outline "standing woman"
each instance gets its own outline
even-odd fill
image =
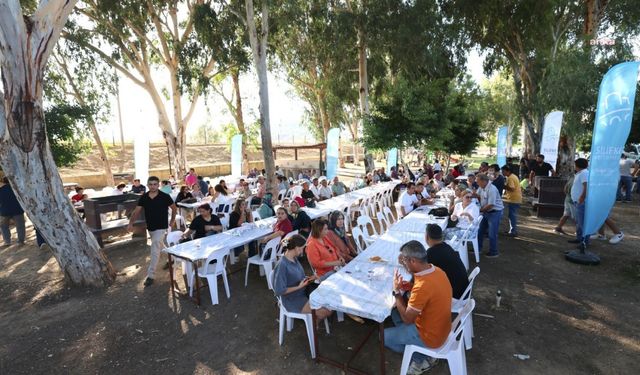
[[[298,202],[294,200],[290,201],[290,207],[291,215],[293,218],[293,229],[299,231],[299,234],[306,238],[308,238],[311,231],[311,220],[309,216],[304,211],[300,209],[300,206]]]
[[[309,262],[315,270],[317,275],[323,280],[334,273],[334,267],[345,265],[345,260],[339,254],[337,249],[326,236],[328,229],[327,221],[323,219],[316,219],[312,226],[311,236],[308,241],[306,251]]]
[[[329,241],[337,248],[339,253],[347,263],[353,259],[358,254],[352,242],[347,236],[344,224],[345,219],[343,213],[339,211],[335,211],[330,214],[329,229],[326,236]]]
[[[298,259],[302,253],[306,242],[305,238],[299,235],[295,235],[290,238],[282,242],[285,251],[284,255],[278,263],[274,271],[273,285],[275,294],[280,296],[283,305],[287,311],[294,313],[301,313],[310,314],[311,310],[306,292],[307,286],[318,278],[314,275],[305,277],[304,270]],[[332,311],[324,308],[316,310],[316,317],[321,320],[331,315]]]

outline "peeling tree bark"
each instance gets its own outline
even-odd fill
[[[42,82],[47,61],[63,26],[76,1],[42,1],[35,14],[30,17],[23,17],[19,1],[7,0],[0,3],[0,61],[2,69],[3,100],[0,104],[0,163],[19,201],[31,220],[45,238],[68,281],[75,285],[102,286],[112,283],[115,277],[113,268],[100,249],[94,237],[79,217],[65,194],[62,183],[47,142],[42,102],[43,88]]]
[[[262,1],[261,19],[261,25],[259,33],[256,26],[253,0],[245,0],[246,16],[245,22],[247,27],[254,61],[254,65],[256,69],[259,83],[260,112],[261,135],[263,154],[266,173],[267,190],[272,192],[274,197],[277,197],[277,185],[275,175],[275,165],[273,157],[270,124],[267,62],[269,1],[265,0]]]

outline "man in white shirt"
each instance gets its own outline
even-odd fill
[[[419,205],[419,201],[415,194],[415,185],[412,181],[407,184],[407,189],[402,194],[400,198],[400,202],[401,216],[404,217],[412,211]]]
[[[435,160],[433,167],[433,170],[434,174],[440,172],[442,172],[442,167],[438,160]]]
[[[624,185],[625,191],[625,203],[631,202],[632,198],[631,199],[632,188],[633,182],[631,169],[634,165],[633,161],[628,159],[626,155],[622,154],[619,164],[620,172],[620,179],[617,192],[617,201],[622,201],[622,195],[621,190]]]
[[[320,178],[320,183],[321,185],[318,190],[318,195],[320,200],[325,200],[331,198],[333,195],[332,189],[328,186],[328,183],[326,177],[324,177],[324,176]]]
[[[581,248],[585,247],[589,240],[589,235],[583,233],[584,226],[585,202],[587,191],[587,185],[589,176],[588,165],[588,161],[583,158],[575,159],[575,170],[576,172],[571,190],[571,199],[575,207],[576,239],[567,241],[570,243],[576,243]]]
[[[314,195],[317,200],[320,199],[319,190],[319,181],[317,177],[314,177],[312,181],[312,185],[310,186],[310,190],[312,191]]]
[[[499,256],[497,247],[498,233],[500,222],[502,216],[504,205],[497,188],[491,182],[488,176],[484,173],[480,173],[476,176],[479,188],[476,193],[480,198],[480,212],[483,216],[478,233],[478,242],[480,253],[482,250],[484,237],[486,232],[488,232],[490,247],[485,256],[489,258],[495,258]]]

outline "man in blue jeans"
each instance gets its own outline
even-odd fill
[[[625,203],[631,202],[633,179],[633,175],[637,170],[632,173],[631,169],[636,164],[631,160],[629,160],[623,152],[619,163],[620,173],[620,179],[617,192],[617,201],[623,201],[622,191],[623,186],[625,190]]]
[[[496,187],[491,182],[488,176],[484,173],[480,173],[476,176],[479,187],[476,193],[480,199],[480,212],[483,217],[479,228],[478,237],[479,251],[482,252],[483,243],[485,232],[488,232],[490,247],[488,252],[484,254],[487,258],[495,258],[499,256],[497,247],[498,231],[504,207],[502,199]]]
[[[578,249],[584,249],[589,241],[590,235],[583,233],[585,206],[585,202],[587,191],[587,186],[589,174],[588,168],[588,162],[585,158],[580,158],[575,161],[575,169],[576,173],[574,179],[571,189],[571,198],[575,207],[576,235],[576,239],[567,241],[570,243],[578,244]]]
[[[441,269],[428,262],[426,248],[419,242],[414,240],[408,242],[401,247],[398,261],[413,278],[413,285],[406,283],[396,269],[393,283],[396,308],[391,312],[394,327],[384,329],[384,340],[385,346],[395,352],[402,353],[407,345],[415,345],[420,347],[439,348],[444,344],[451,330],[451,314],[452,288],[445,272]],[[416,353],[406,375],[417,375],[429,370],[436,364],[436,360],[422,354]],[[411,293],[410,298],[406,299],[404,294],[410,287]]]
[[[4,242],[3,247],[9,246],[11,242],[10,222],[12,219],[16,226],[16,230],[19,244],[23,246],[25,239],[25,223],[24,212],[13,191],[6,176],[2,180],[3,185],[0,188],[0,226]]]

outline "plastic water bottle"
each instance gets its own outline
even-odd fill
[[[501,298],[501,292],[499,289],[496,294],[496,307],[500,307],[501,300],[502,296]]]

